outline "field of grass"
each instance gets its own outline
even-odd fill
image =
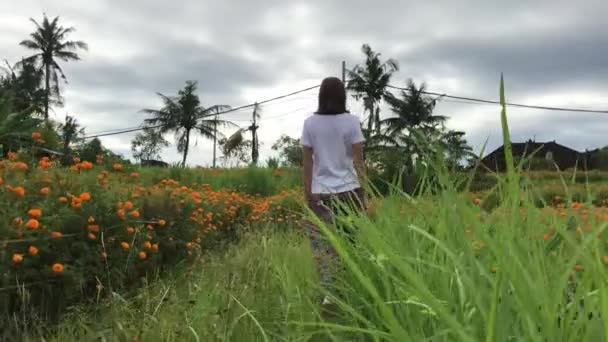
[[[34,324],[26,331],[31,341],[43,336],[52,341],[88,340],[125,341],[261,341],[268,340],[405,341],[480,340],[597,341],[606,339],[608,307],[608,248],[604,231],[608,222],[608,209],[578,202],[539,209],[531,200],[516,207],[504,205],[492,211],[484,210],[480,201],[447,186],[441,190],[412,197],[398,192],[378,200],[375,216],[367,217],[352,214],[341,217],[340,223],[357,232],[354,243],[325,225],[327,236],[337,248],[342,260],[336,283],[330,288],[319,288],[309,245],[299,224],[280,225],[269,221],[257,229],[240,233],[237,243],[205,251],[195,262],[179,265],[145,281],[139,290],[129,295],[114,294],[95,305],[77,306],[57,324],[38,330]],[[321,309],[318,298],[328,294],[334,305],[331,315]]]
[[[348,213],[337,220],[355,238],[349,239],[330,226],[318,223],[341,257],[334,284],[321,289],[301,216],[317,220],[301,206],[298,170],[241,169],[235,170],[171,169],[131,169],[115,165],[102,165],[71,170],[27,164],[16,158],[2,163],[0,199],[2,248],[0,252],[2,279],[2,338],[9,340],[46,341],[419,341],[598,341],[608,339],[608,235],[608,210],[597,197],[603,182],[581,184],[566,176],[545,175],[537,177],[498,177],[496,186],[478,194],[463,192],[454,176],[439,170],[435,178],[413,196],[397,190],[374,199],[374,212],[369,217]],[[538,190],[554,187],[556,192],[548,201],[538,201]],[[73,235],[73,240],[53,240],[53,232]],[[329,296],[332,305],[320,306],[322,296]],[[27,223],[34,218],[40,224],[35,229]],[[576,199],[574,188],[585,196]]]

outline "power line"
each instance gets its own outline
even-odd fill
[[[608,114],[608,110],[597,110],[574,108],[553,107],[545,106],[527,105],[523,104],[511,103],[507,102],[506,105],[514,107],[533,109],[555,111],[579,112],[588,113]],[[459,100],[469,101],[473,102],[489,104],[501,104],[499,101],[495,101],[475,98],[459,96],[451,95],[443,93],[432,92],[426,91],[422,91],[423,94],[432,95]],[[399,87],[388,85],[389,89],[390,88],[406,91],[410,90],[407,88]]]
[[[165,125],[158,125],[152,126],[133,128],[125,129],[119,131],[108,133],[99,134],[87,136],[81,139],[99,138],[97,137],[109,136],[139,131],[147,128],[152,129],[159,128]],[[257,105],[260,105],[271,102],[288,97],[305,92],[310,90],[315,89],[320,87],[320,85],[316,85],[311,87],[306,88],[287,94],[286,94],[262,101],[257,103]],[[256,105],[256,103],[253,103],[241,106],[224,111],[216,113],[209,114],[201,116],[201,118],[218,116],[248,108],[250,108]]]

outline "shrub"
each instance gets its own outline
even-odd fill
[[[244,227],[254,227],[280,217],[286,224],[299,218],[294,214],[299,200],[299,190],[285,191],[272,195],[268,186],[270,173],[252,169],[244,176],[253,188],[266,196],[254,196],[229,189],[213,189],[210,184],[199,182],[186,185],[170,178],[143,177],[139,172],[121,164],[99,165],[84,161],[78,162],[67,169],[55,167],[57,163],[47,159],[28,164],[19,160],[19,156],[11,155],[12,159],[0,161],[0,211],[3,218],[0,222],[0,302],[4,317],[18,313],[57,317],[67,306],[79,301],[93,301],[111,291],[120,293],[140,284],[140,279],[196,257],[202,249],[214,247],[220,242],[232,241],[236,236],[236,231]]]

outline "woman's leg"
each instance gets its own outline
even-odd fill
[[[318,226],[308,221],[308,227],[312,250],[320,277],[321,285],[325,287],[334,283],[334,269],[336,266],[337,253],[331,244],[322,233]],[[334,219],[332,210],[323,202],[326,202],[321,200],[308,204],[312,210],[325,224],[330,225],[332,224]]]

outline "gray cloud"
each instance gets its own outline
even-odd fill
[[[402,67],[393,81],[401,85],[408,78],[427,82],[429,90],[497,100],[499,72],[505,72],[508,96],[511,101],[545,105],[600,108],[608,106],[601,96],[607,91],[608,65],[603,61],[608,53],[608,39],[603,16],[608,10],[608,3],[596,0],[574,3],[570,1],[533,2],[527,1],[491,2],[478,0],[425,2],[390,0],[312,1],[297,3],[273,0],[263,3],[241,0],[169,2],[162,0],[95,0],[87,2],[24,0],[18,3],[0,2],[1,22],[0,57],[13,61],[29,53],[17,45],[33,29],[26,19],[39,16],[45,10],[50,16],[61,15],[65,24],[77,27],[74,38],[86,40],[91,48],[81,62],[64,64],[70,82],[64,89],[66,107],[56,109],[58,119],[66,113],[75,114],[90,132],[138,125],[143,119],[140,108],[160,106],[156,91],[172,95],[188,80],[198,80],[203,103],[240,105],[307,87],[327,75],[340,75],[340,61],[346,60],[349,67],[362,62],[361,43],[369,43],[385,57],[395,57]],[[580,149],[607,145],[608,116],[514,109],[509,110],[514,141],[535,137],[539,140],[556,140]],[[442,102],[437,109],[438,113],[451,116],[450,127],[464,130],[472,144],[479,148],[488,136],[490,149],[500,143],[499,111],[496,106]],[[309,94],[296,101],[289,101],[270,106],[264,111],[270,119],[263,121],[261,132],[263,159],[270,155],[270,146],[281,133],[297,136],[308,108],[315,108],[315,95]],[[209,164],[212,144],[199,139],[191,154],[191,164]],[[127,155],[132,134],[102,138],[105,144]],[[178,161],[179,157],[172,147],[163,154],[168,161]],[[250,111],[241,111],[226,117],[247,120]],[[351,108],[359,112],[362,106],[351,102]]]

